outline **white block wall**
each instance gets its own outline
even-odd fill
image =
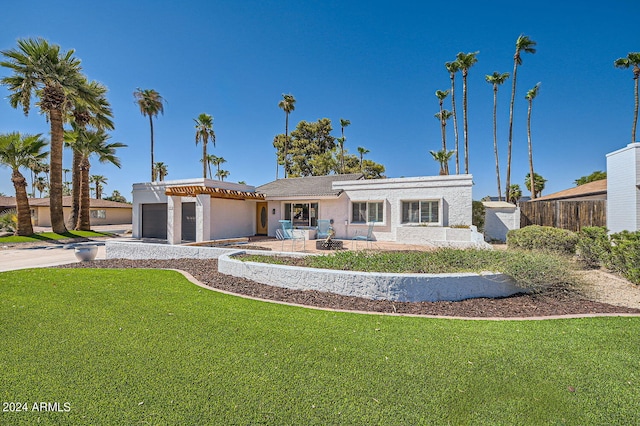
[[[607,155],[607,227],[612,234],[625,230],[634,231],[640,230],[640,143],[632,143],[621,149]]]
[[[485,215],[484,235],[487,241],[499,241],[506,242],[506,237],[509,230],[518,229],[520,228],[520,209],[515,206],[513,208],[509,207],[491,208],[486,206]]]

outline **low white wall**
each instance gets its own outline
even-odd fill
[[[484,242],[483,234],[478,233],[475,225],[468,228],[458,228],[427,226],[401,226],[396,229],[396,239],[397,243],[424,245],[439,247],[480,248],[491,248],[488,244]]]
[[[115,241],[107,240],[105,245],[106,259],[131,259],[135,260],[152,259],[161,259],[159,260],[191,258],[200,259],[215,259],[224,254],[239,252],[238,249],[227,249],[210,247],[188,246],[146,243],[141,241],[137,242],[123,241]]]
[[[470,298],[487,297],[504,297],[526,291],[516,285],[508,276],[497,273],[476,274],[472,273],[454,274],[395,274],[329,270],[238,261],[226,254],[219,257],[218,262],[219,272],[233,276],[246,278],[267,285],[300,290],[315,290],[376,300],[386,300],[402,302],[434,301],[457,301]]]

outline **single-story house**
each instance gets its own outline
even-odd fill
[[[595,181],[543,196],[537,198],[531,201],[554,201],[558,200],[567,201],[596,200],[607,200],[607,179],[603,179],[601,180]]]
[[[364,234],[372,222],[374,240],[421,244],[475,244],[484,241],[472,225],[472,175],[437,176],[367,180],[360,174],[309,177],[280,179],[257,187],[207,179],[196,179],[133,184],[133,238],[166,238],[170,244],[178,244],[184,241],[205,241],[255,235],[275,236],[283,220],[291,220],[295,228],[307,231],[306,238],[313,238],[318,219],[330,220],[337,239],[349,239],[358,231]]]
[[[90,199],[90,222],[92,226],[99,225],[131,224],[132,216],[132,205],[127,203],[123,203],[99,199]],[[51,227],[50,208],[50,198],[29,198],[29,203],[31,211],[32,222],[34,226]],[[9,209],[16,208],[16,201],[15,197],[0,197],[0,212]],[[72,196],[63,196],[63,212],[65,219],[71,214]]]

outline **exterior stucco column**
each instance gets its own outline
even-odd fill
[[[169,196],[167,200],[167,240],[169,244],[181,244],[182,240],[182,198],[179,196]]]
[[[200,194],[196,196],[196,242],[208,241],[211,240],[211,197],[207,194]]]

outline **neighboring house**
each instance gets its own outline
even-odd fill
[[[537,202],[540,201],[553,201],[557,200],[570,201],[593,200],[607,200],[607,179],[600,180],[591,182],[564,190],[537,198],[531,201]]]
[[[331,220],[336,239],[349,239],[357,232],[366,233],[369,222],[374,224],[374,238],[378,240],[420,244],[445,243],[454,245],[482,243],[482,236],[472,230],[472,175],[464,175],[364,180],[360,174],[280,179],[255,188],[251,186],[205,179],[197,179],[134,184],[133,189],[133,238],[163,238],[174,244],[187,240],[203,241],[257,235],[275,236],[282,220],[291,220],[296,228],[306,231],[307,238],[313,238],[318,219]]]
[[[625,230],[633,232],[640,230],[640,143],[632,143],[621,149],[608,154],[606,158],[607,162],[607,228],[612,234]]]
[[[90,199],[90,222],[92,226],[99,225],[126,224],[131,224],[132,216],[132,204],[122,203],[99,199]],[[31,211],[32,222],[34,226],[51,227],[50,208],[50,198],[29,198],[29,203]],[[0,212],[6,209],[16,208],[16,204],[15,197],[0,197]],[[65,221],[71,212],[72,196],[65,196],[63,199],[63,212]]]

